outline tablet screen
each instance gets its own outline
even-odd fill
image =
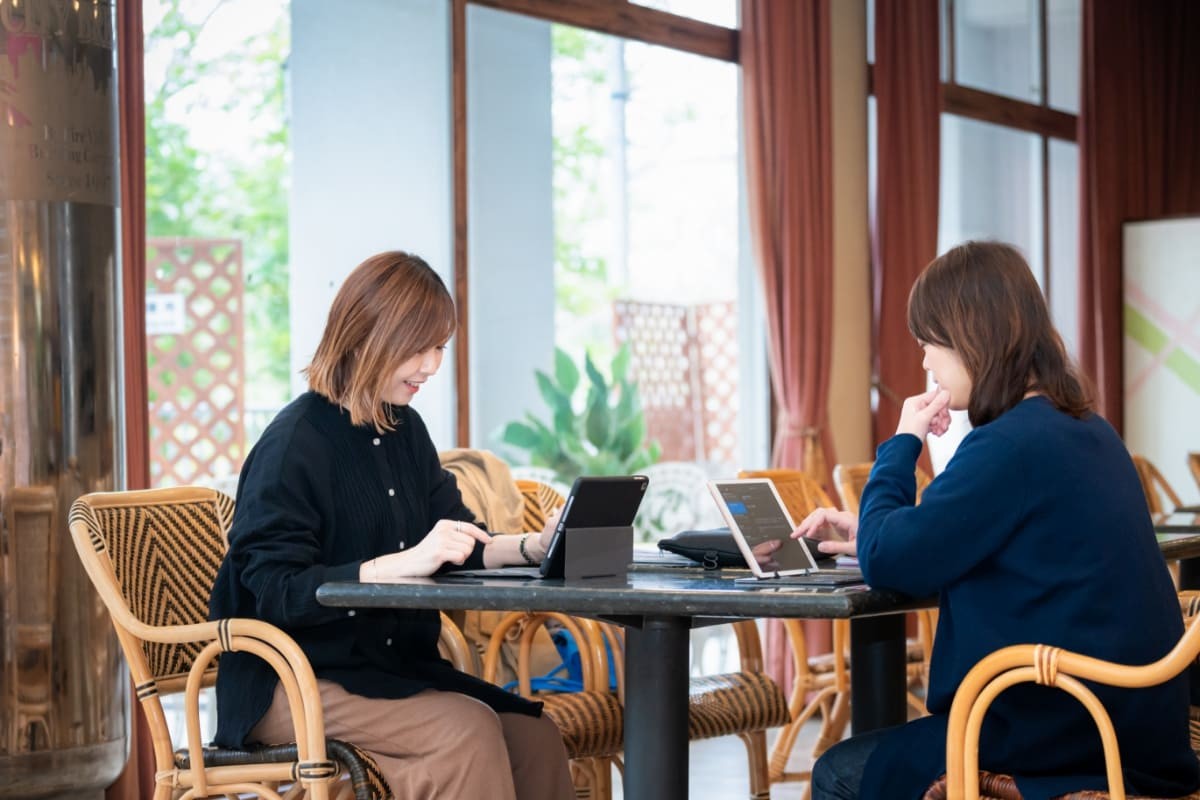
[[[747,547],[754,556],[760,570],[765,573],[797,571],[816,567],[802,544],[791,537],[794,526],[768,478],[738,480],[712,481],[710,485],[723,505],[723,513],[732,530],[736,528],[735,537],[739,533]]]

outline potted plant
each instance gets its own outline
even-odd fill
[[[523,420],[508,423],[501,434],[501,442],[521,452],[528,464],[552,469],[562,483],[569,485],[580,475],[633,474],[659,459],[661,449],[658,442],[646,442],[645,419],[636,385],[628,377],[630,350],[626,343],[612,359],[609,378],[605,377],[585,352],[584,371],[587,378],[586,389],[581,383],[580,370],[566,352],[556,347],[553,377],[540,370],[534,371],[538,388],[550,414],[546,421],[527,411]],[[576,404],[576,395],[583,395],[582,406]]]

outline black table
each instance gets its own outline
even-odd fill
[[[1200,589],[1200,509],[1192,509],[1179,508],[1175,513],[1162,515],[1155,520],[1155,529],[1161,550],[1168,560],[1180,559],[1179,585],[1181,589]]]
[[[634,570],[621,579],[517,581],[501,579],[405,579],[387,583],[330,582],[319,587],[316,598],[322,605],[351,608],[378,607],[539,611],[551,610],[608,620],[626,627],[625,792],[629,800],[687,798],[688,789],[688,629],[730,618],[788,617],[793,618],[851,618],[852,730],[857,733],[906,721],[904,618],[898,613],[932,605],[895,593],[858,586],[829,591],[790,586],[776,589],[743,588],[729,580],[705,575],[701,570],[670,570]]]

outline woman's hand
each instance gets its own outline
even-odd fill
[[[857,556],[856,540],[858,521],[856,514],[832,508],[818,508],[807,516],[797,527],[792,534],[792,538],[807,538],[820,540],[818,547],[819,552],[835,555]],[[832,527],[836,532],[845,537],[845,542],[829,537],[828,527]]]
[[[907,398],[903,403],[896,434],[909,433],[916,436],[923,442],[928,434],[939,436],[943,435],[949,427],[950,421],[949,408],[950,394],[947,390],[936,387],[930,391]]]
[[[492,540],[489,534],[469,522],[442,519],[438,521],[422,541],[410,549],[386,555],[363,563],[360,569],[360,580],[371,581],[402,577],[423,577],[432,575],[445,563],[461,565],[474,550],[476,542],[487,544]]]
[[[538,547],[540,551],[540,555],[536,560],[541,561],[548,552],[551,541],[559,520],[562,514],[562,507],[560,507],[549,514],[542,530],[537,539]],[[533,544],[532,539],[529,544]]]

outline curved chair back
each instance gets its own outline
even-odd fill
[[[1196,482],[1198,488],[1200,488],[1200,452],[1189,452],[1188,457],[1188,462],[1191,473]]]
[[[1143,456],[1132,454],[1131,458],[1136,468],[1148,505],[1151,514],[1155,516],[1173,511],[1182,504],[1178,495],[1155,465]]]
[[[855,513],[859,510],[861,494],[866,484],[874,462],[863,462],[854,464],[837,464],[833,472],[833,480],[844,510]],[[924,490],[932,479],[919,465],[916,469],[916,496],[918,503]]]
[[[1019,683],[1033,683],[1058,688],[1074,696],[1087,709],[1096,727],[1103,749],[1109,788],[1107,793],[1089,791],[1064,795],[1064,800],[1075,798],[1107,798],[1125,800],[1126,796],[1117,737],[1109,715],[1092,690],[1084,682],[1129,688],[1148,687],[1163,683],[1195,664],[1200,653],[1200,625],[1195,616],[1200,603],[1197,592],[1180,592],[1180,606],[1188,627],[1173,649],[1157,661],[1146,665],[1125,665],[1097,659],[1041,643],[1004,647],[984,657],[970,670],[955,693],[949,719],[947,737],[947,774],[930,788],[925,798],[958,800],[979,798],[981,788],[987,792],[986,797],[1020,797],[1012,777],[979,771],[979,738],[984,717],[993,700],[1005,689]],[[1199,790],[1178,800],[1200,800]],[[1197,716],[1193,707],[1193,728]]]
[[[758,470],[743,470],[738,473],[738,478],[769,478],[775,486],[794,523],[798,524],[816,508],[836,506],[828,494],[818,483],[803,471],[785,468],[774,468]]]
[[[74,502],[69,523],[72,540],[88,575],[110,614],[150,728],[155,758],[154,800],[166,800],[183,792],[183,798],[249,793],[278,798],[274,786],[298,781],[314,800],[326,800],[330,784],[344,768],[350,773],[356,798],[390,798],[390,790],[370,757],[348,743],[324,739],[324,723],[315,676],[305,656],[293,640],[279,629],[258,620],[238,619],[208,620],[208,602],[216,575],[227,548],[226,535],[233,516],[233,500],[212,488],[175,487],[162,489],[86,494]],[[296,743],[252,751],[207,749],[200,740],[199,691],[215,681],[219,653],[231,650],[251,651],[273,666],[288,696],[297,730]],[[184,690],[187,748],[175,754],[159,695]]]

